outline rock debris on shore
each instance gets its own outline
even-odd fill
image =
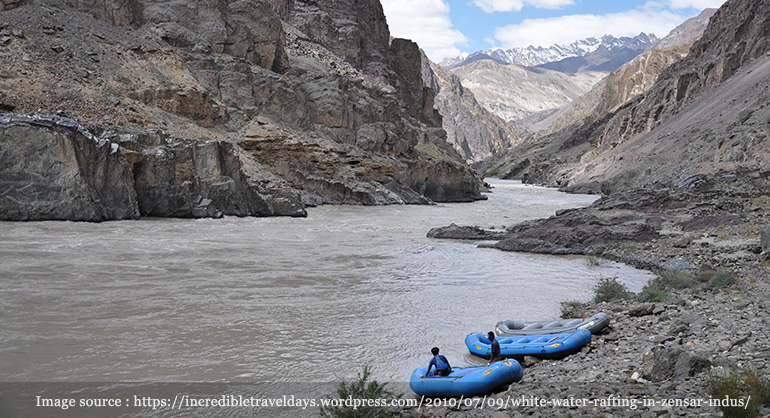
[[[770,232],[768,216],[768,172],[747,170],[697,178],[693,185],[675,189],[637,190],[606,196],[590,207],[562,212],[550,218],[508,227],[506,236],[494,246],[506,250],[581,254],[623,262],[658,273],[677,271],[695,275],[707,272],[726,272],[738,280],[725,288],[667,290],[671,297],[660,303],[642,303],[635,300],[582,304],[587,313],[606,312],[612,317],[610,326],[579,353],[562,360],[524,359],[525,376],[523,380],[490,397],[499,401],[486,401],[495,408],[455,407],[412,408],[399,411],[402,417],[488,417],[492,416],[537,417],[569,416],[574,417],[710,417],[723,415],[708,389],[708,376],[721,368],[751,369],[761,376],[770,375],[770,261]],[[490,239],[478,235],[479,229],[454,226],[432,231],[432,236],[466,239]],[[573,400],[573,406],[555,406],[552,399]],[[534,398],[550,401],[545,405],[522,400]],[[770,416],[770,408],[760,407],[760,416]]]

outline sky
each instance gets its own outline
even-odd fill
[[[687,19],[696,15],[705,8],[721,6],[726,0],[381,0],[392,36],[410,39],[418,43],[432,61],[439,62],[445,58],[497,47],[507,49],[515,47],[540,46],[547,47],[554,44],[568,44],[581,39],[609,34],[616,36],[635,36],[642,32],[652,33],[661,38],[672,29]]]

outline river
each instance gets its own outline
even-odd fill
[[[498,319],[556,319],[562,300],[588,300],[599,277],[617,277],[632,290],[639,291],[651,274],[612,262],[589,263],[585,257],[533,255],[478,248],[476,242],[428,239],[428,229],[453,223],[498,228],[529,219],[550,216],[558,209],[587,205],[597,197],[565,194],[553,190],[497,180],[488,200],[464,204],[440,204],[433,206],[325,206],[309,209],[307,218],[150,219],[99,223],[50,222],[0,223],[0,371],[4,382],[328,382],[355,377],[365,363],[372,365],[373,376],[381,381],[406,381],[412,370],[429,362],[431,346],[439,346],[455,366],[484,364],[468,354],[463,342],[466,333],[491,331]]]

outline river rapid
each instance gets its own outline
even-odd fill
[[[4,382],[326,382],[355,378],[365,364],[372,365],[373,376],[380,381],[406,381],[414,368],[428,364],[430,347],[439,346],[455,367],[485,364],[469,354],[462,341],[469,332],[489,332],[500,319],[557,319],[562,301],[590,299],[598,278],[616,276],[633,291],[639,291],[651,274],[611,262],[589,263],[585,257],[534,255],[479,248],[477,242],[428,239],[428,229],[453,223],[499,228],[526,220],[550,216],[555,210],[590,204],[596,196],[570,195],[508,181],[490,180],[494,188],[487,201],[429,206],[325,206],[309,209],[307,218],[150,219],[99,223],[50,222],[0,223],[0,371]]]

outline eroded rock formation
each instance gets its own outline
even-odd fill
[[[133,219],[139,217],[130,163],[119,154],[118,147],[106,141],[97,139],[81,126],[70,120],[1,116],[0,121],[0,146],[2,153],[0,160],[0,187],[3,191],[0,197],[0,218],[8,220],[28,220],[67,219],[85,221],[98,221],[106,219]]]
[[[0,119],[0,141],[3,151],[0,161],[0,186],[4,191],[0,203],[0,218],[8,220],[64,220],[95,221],[133,219],[145,216],[193,218],[230,216],[305,216],[306,212],[298,194],[274,177],[267,177],[241,152],[231,142],[182,140],[157,131],[109,130],[96,135],[71,119],[53,116],[5,116]]]

